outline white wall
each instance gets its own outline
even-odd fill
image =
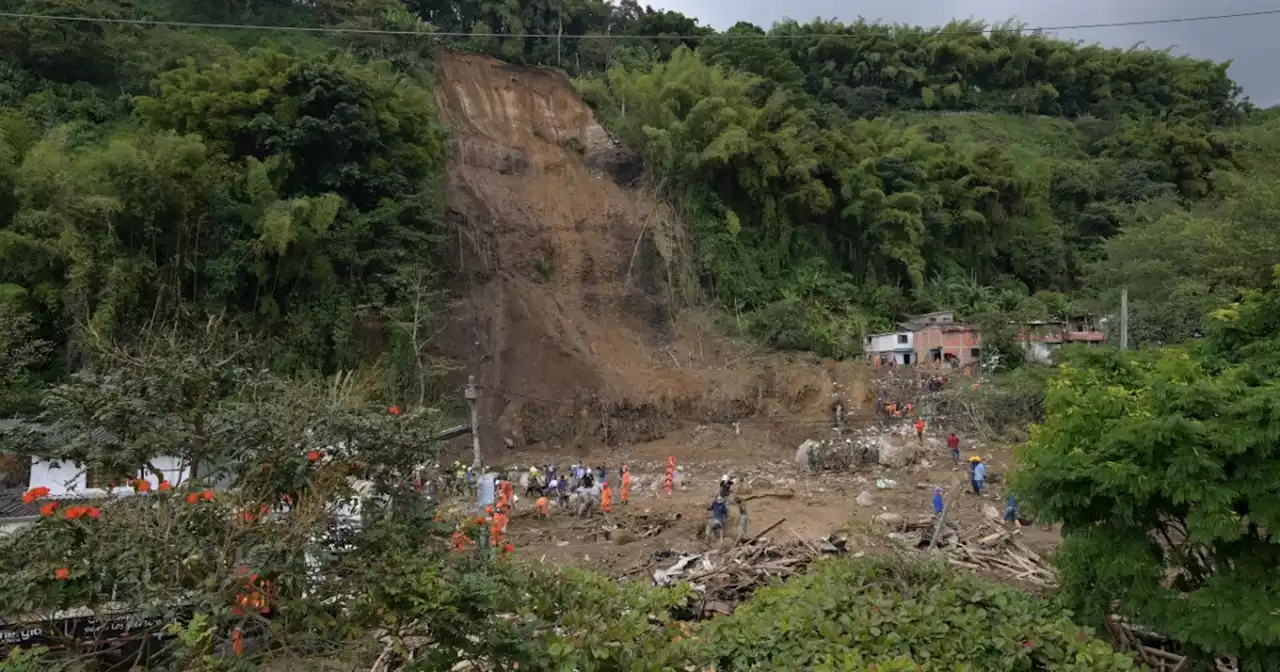
[[[880,334],[870,337],[870,343],[867,349],[867,353],[887,353],[899,349],[914,349],[914,333],[907,331]],[[898,336],[905,335],[906,339],[905,343],[899,342]]]
[[[109,489],[98,488],[92,489],[87,488],[87,473],[82,467],[70,462],[55,462],[33,457],[31,466],[29,488],[48,487],[52,497],[83,495],[106,495]],[[190,472],[179,457],[161,456],[151,460],[151,464],[162,472],[171,485],[178,485],[188,478]],[[154,488],[158,486],[160,480],[150,471],[137,475],[146,479]],[[126,484],[111,491],[115,494],[128,494],[133,492],[132,486]]]
[[[1047,343],[1039,342],[1033,342],[1028,344],[1024,342],[1024,350],[1027,361],[1042,363],[1048,363],[1056,346]]]
[[[11,519],[0,522],[0,538],[15,534],[24,528],[30,525],[32,521],[26,520],[19,520]]]

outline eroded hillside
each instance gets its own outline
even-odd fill
[[[518,445],[633,442],[655,438],[684,421],[754,417],[820,418],[828,415],[833,393],[839,391],[848,404],[863,402],[865,373],[859,365],[753,352],[747,346],[716,336],[694,316],[676,316],[662,290],[669,269],[679,267],[681,248],[678,222],[669,207],[631,185],[637,167],[614,142],[564,76],[552,70],[513,66],[475,54],[441,54],[436,96],[454,143],[447,185],[448,207],[457,242],[456,315],[441,343],[486,387],[482,407],[488,443],[510,439]]]

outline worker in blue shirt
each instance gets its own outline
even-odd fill
[[[1008,498],[1004,515],[1005,522],[1013,524],[1016,528],[1020,528],[1021,524],[1018,515],[1017,504],[1014,495],[1010,494]]]
[[[971,468],[971,484],[975,495],[981,496],[984,488],[985,474],[985,466],[980,456],[975,455],[970,458]]]
[[[942,488],[939,486],[935,486],[932,500],[934,516],[941,516],[944,507],[943,494]]]
[[[711,513],[711,519],[708,524],[707,535],[708,539],[714,538],[718,541],[722,541],[724,526],[728,512],[728,507],[724,498],[720,497],[716,497],[708,507]]]

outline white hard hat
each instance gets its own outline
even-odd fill
[[[726,481],[730,478],[728,474],[723,474],[720,480],[722,481]]]

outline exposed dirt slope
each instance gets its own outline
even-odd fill
[[[686,421],[773,417],[812,420],[828,417],[833,392],[841,389],[847,405],[864,402],[866,372],[858,365],[819,361],[813,358],[754,354],[745,346],[714,335],[694,316],[673,317],[657,281],[677,252],[675,219],[669,209],[640,190],[622,185],[636,173],[627,152],[617,147],[564,76],[551,70],[512,66],[478,54],[442,54],[436,91],[442,117],[453,131],[455,147],[447,187],[449,213],[457,235],[456,313],[441,341],[447,354],[459,358],[484,386],[482,412],[490,431],[481,436],[488,446],[509,438],[518,446],[542,444],[550,447],[649,440]]]

